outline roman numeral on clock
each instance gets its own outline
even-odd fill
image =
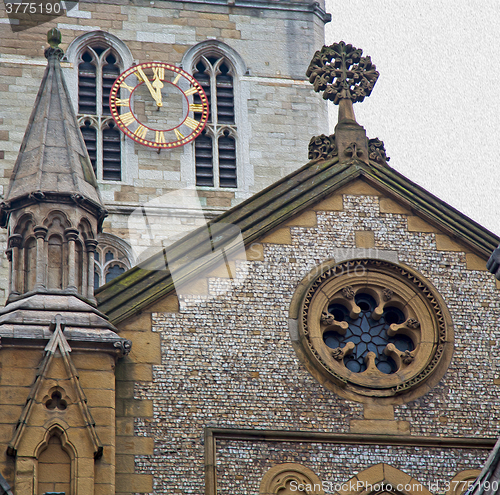
[[[130,92],[132,92],[134,89],[135,88],[130,86],[124,82],[123,81],[120,85],[120,88],[126,89]]]
[[[140,124],[136,130],[135,130],[134,134],[138,137],[142,139],[144,139],[147,133],[148,129],[141,124]]]
[[[197,128],[200,123],[200,122],[193,119],[189,117],[187,117],[183,123],[188,127],[194,130]]]
[[[131,112],[127,112],[127,113],[120,115],[120,120],[127,126],[134,122],[136,120]]]
[[[155,142],[158,143],[166,143],[163,131],[155,131]]]
[[[174,129],[175,137],[176,135],[177,140],[181,140],[185,138],[185,137],[178,129]]]
[[[198,89],[195,87],[191,87],[191,88],[185,91],[184,94],[188,96],[194,94],[198,92]]]
[[[203,110],[203,105],[201,104],[190,104],[189,106],[189,110],[195,112],[202,112]]]
[[[116,106],[130,106],[130,99],[121,99],[117,98],[116,101]]]

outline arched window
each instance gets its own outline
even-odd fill
[[[126,46],[114,36],[104,32],[96,31],[83,35],[72,42],[68,48],[66,56],[73,64],[75,68],[75,77],[68,77],[69,85],[78,96],[77,113],[80,127],[94,171],[98,180],[109,181],[124,181],[124,155],[127,147],[122,135],[112,119],[109,104],[109,96],[112,85],[121,72],[132,64],[132,57]]]
[[[94,285],[94,290],[103,285],[109,282],[129,269],[132,265],[132,258],[131,249],[126,242],[111,234],[99,234],[98,239],[99,244],[96,249],[95,256]]]
[[[194,76],[202,86],[209,100],[210,110],[208,122],[205,130],[195,142],[195,152],[196,186],[202,186],[232,188],[238,187],[236,156],[236,144],[237,130],[235,118],[234,85],[234,70],[229,60],[222,54],[212,53],[205,55],[201,55],[197,61],[193,71]],[[195,98],[194,103],[200,103],[199,98]]]
[[[46,449],[41,452],[38,461],[38,493],[42,494],[52,492],[69,494],[71,487],[71,459],[67,452],[63,450],[60,438],[54,434],[49,439]]]

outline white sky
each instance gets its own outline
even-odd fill
[[[364,56],[369,55],[381,74],[370,97],[354,105],[357,121],[365,127],[369,138],[379,137],[385,144],[391,167],[500,236],[500,100],[500,0],[484,0],[480,2],[461,0],[326,0],[327,9],[332,15],[332,22],[327,25],[326,43],[330,44],[342,40],[362,49]],[[335,125],[337,118],[337,106],[330,124]]]

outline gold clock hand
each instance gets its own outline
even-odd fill
[[[162,104],[162,98],[161,89],[165,86],[155,73],[155,78],[153,82],[152,83],[153,89],[154,87],[157,93],[157,96],[161,104]],[[158,99],[157,102],[158,107],[163,106],[159,104],[158,103]]]
[[[137,70],[142,80],[144,81],[157,105],[158,107],[162,106],[161,96],[161,92],[159,99],[158,97],[157,90],[153,88],[148,78],[143,71],[142,68],[138,67]]]

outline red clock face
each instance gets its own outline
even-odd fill
[[[208,101],[204,91],[198,82],[188,73],[177,67],[162,62],[150,62],[133,66],[122,73],[113,84],[110,94],[110,107],[112,116],[119,128],[128,136],[140,144],[151,147],[168,149],[185,145],[200,135],[208,119],[209,113]]]

